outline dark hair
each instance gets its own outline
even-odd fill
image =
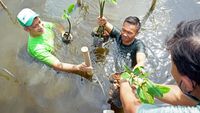
[[[128,23],[130,24],[135,25],[136,25],[138,30],[139,31],[141,27],[141,24],[139,18],[134,16],[130,16],[128,17],[123,21]]]
[[[167,48],[170,52],[171,53],[171,57],[179,72],[184,75],[188,76],[191,80],[196,82],[198,86],[199,84],[200,86],[200,20],[192,20],[194,21],[182,22],[177,26],[176,31],[173,36],[172,38],[167,41]]]

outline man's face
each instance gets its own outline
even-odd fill
[[[32,25],[28,27],[27,26],[28,32],[31,32],[29,33],[33,36],[38,36],[44,33],[44,26],[39,17],[36,17],[34,20]]]
[[[195,86],[196,83],[191,80],[186,76],[185,75],[181,75],[177,68],[177,67],[172,61],[172,67],[171,72],[173,77],[177,83],[182,92],[188,95],[193,95],[189,93],[193,92],[195,90],[196,84]]]
[[[125,22],[124,21],[121,32],[122,39],[122,43],[125,45],[129,45],[134,41],[135,37],[138,33],[138,29],[137,29],[136,25],[133,25],[129,23]]]
[[[181,75],[178,71],[176,66],[173,62],[172,60],[172,62],[171,73],[173,77],[178,84],[181,82]]]

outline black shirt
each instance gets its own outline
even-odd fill
[[[133,67],[135,66],[137,62],[136,61],[136,53],[139,52],[145,53],[145,46],[143,42],[139,39],[136,38],[133,43],[132,43],[129,45],[128,46],[123,44],[122,42],[120,30],[119,30],[115,27],[114,26],[110,34],[110,37],[115,38],[116,41],[119,48],[120,53],[124,55],[125,56],[128,54],[130,54],[130,57],[132,61],[131,66]]]

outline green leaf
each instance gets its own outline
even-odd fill
[[[132,70],[126,65],[124,65],[124,70],[130,74],[132,73]]]
[[[145,102],[149,104],[154,104],[154,97],[147,92],[144,92],[145,98],[146,96],[146,101]]]
[[[143,66],[139,66],[137,67],[133,70],[133,74],[138,76],[143,73],[140,73],[143,71],[144,67]]]
[[[68,8],[68,12],[67,13],[68,15],[72,13],[75,8],[75,4],[70,4],[70,6]]]
[[[112,4],[117,4],[117,0],[109,0],[109,2],[114,3]]]
[[[151,95],[145,90],[147,88],[143,87],[142,88],[140,87],[139,86],[138,90],[136,90],[138,94],[137,94],[139,97],[142,103],[144,103],[153,104],[154,102],[154,97]]]
[[[145,78],[149,76],[150,74],[146,72],[145,72],[138,77],[143,78]]]
[[[137,95],[138,95],[140,100],[142,101],[140,102],[145,102],[146,99],[142,89],[143,88],[139,87],[136,89]]]
[[[129,82],[131,85],[135,82],[134,78],[131,77]]]
[[[170,88],[168,87],[157,84],[155,85],[158,90],[162,93],[165,94],[163,93],[168,93],[170,90]]]
[[[121,74],[121,78],[126,79],[128,79],[129,81],[130,75],[130,74],[126,72],[125,72]]]
[[[158,89],[155,85],[154,83],[149,80],[147,81],[146,82],[146,86],[148,89],[148,93],[153,96],[162,97],[163,97],[162,91],[161,93],[159,89],[158,91]]]

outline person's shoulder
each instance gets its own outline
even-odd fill
[[[54,27],[54,23],[46,21],[42,21],[42,23],[43,23],[45,27],[52,28]]]
[[[142,40],[138,38],[135,38],[135,41],[138,42],[142,42]]]
[[[136,44],[144,44],[144,42],[140,39],[136,38],[134,42]]]
[[[51,24],[52,23],[47,21],[43,21],[41,22],[45,25]]]
[[[110,35],[112,38],[117,38],[118,37],[119,38],[121,33],[120,32],[120,31],[117,27],[113,26],[113,30],[112,28]]]
[[[115,26],[114,25],[112,30],[119,32],[120,32],[120,29],[117,27]]]

